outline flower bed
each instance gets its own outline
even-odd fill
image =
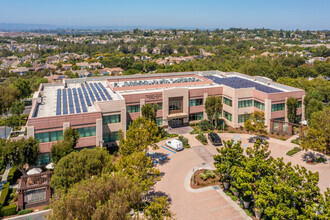
[[[195,171],[191,179],[191,185],[190,183],[191,188],[196,189],[202,188],[207,186],[211,186],[218,185],[222,187],[222,185],[220,182],[220,178],[216,171],[213,171],[205,169],[200,169],[196,171]]]

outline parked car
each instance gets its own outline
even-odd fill
[[[183,150],[183,143],[181,141],[174,139],[170,140],[167,140],[165,144],[168,147],[174,150],[179,151]]]
[[[222,141],[218,134],[213,132],[211,132],[208,134],[208,138],[213,145],[216,146],[222,146]]]

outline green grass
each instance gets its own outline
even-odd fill
[[[286,155],[291,156],[295,154],[300,151],[301,151],[301,148],[297,147],[294,147],[294,148],[287,152]]]
[[[26,210],[22,210],[17,213],[18,215],[22,215],[27,214],[33,212],[33,210],[31,209],[24,209]]]

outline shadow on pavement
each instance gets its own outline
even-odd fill
[[[156,196],[160,197],[163,196],[167,197],[168,202],[171,204],[172,202],[172,200],[170,196],[168,196],[170,195],[162,191],[154,191],[153,189],[151,190],[146,194],[145,199],[148,201],[152,201],[152,197]]]

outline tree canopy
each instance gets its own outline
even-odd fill
[[[209,96],[206,100],[204,105],[205,111],[208,117],[209,121],[217,127],[217,123],[219,118],[219,116],[222,111],[222,104],[221,97]]]
[[[298,99],[297,98],[289,97],[286,102],[287,109],[287,113],[288,121],[291,123],[298,123],[297,118]]]
[[[141,109],[142,115],[143,116],[147,119],[151,120],[152,121],[156,121],[157,112],[158,108],[158,104],[154,103],[156,104],[147,104],[143,105]]]
[[[264,123],[265,119],[264,114],[264,112],[258,111],[254,111],[251,115],[251,117],[245,121],[244,125],[247,131],[250,132],[254,133],[258,135],[267,134],[267,127]]]

